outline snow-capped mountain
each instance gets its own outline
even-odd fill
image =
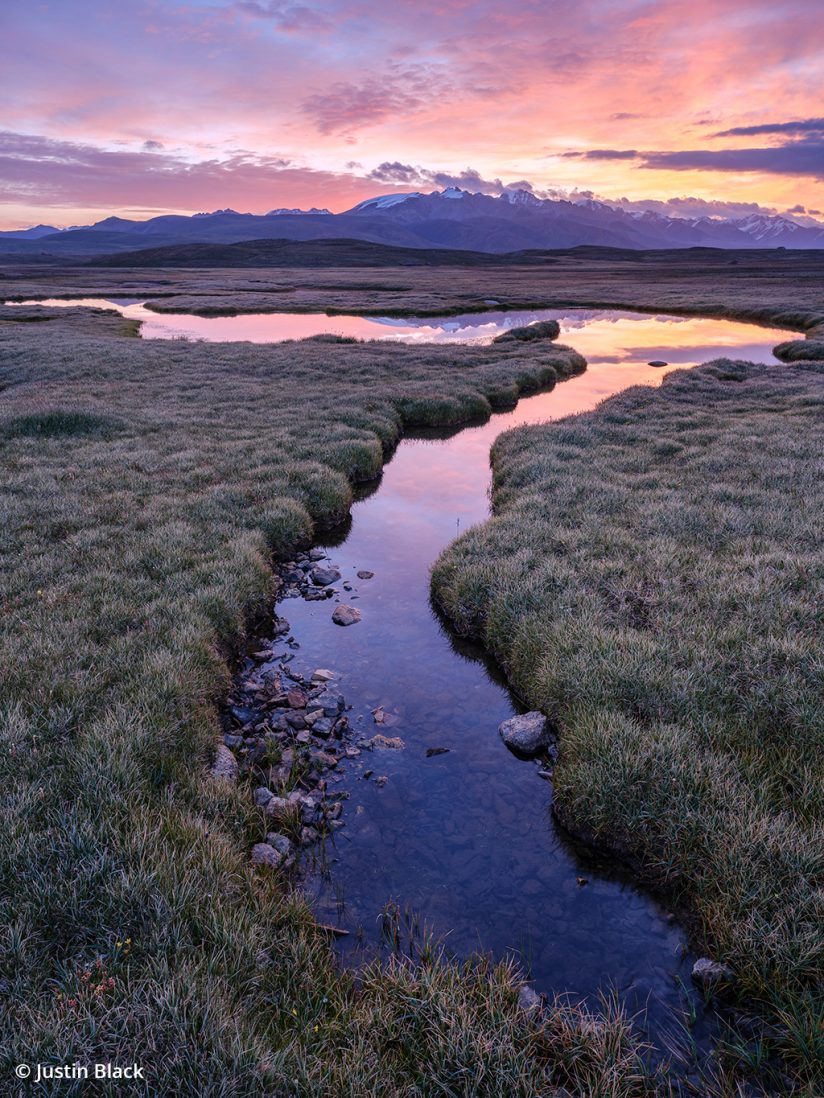
[[[260,240],[289,240],[350,239],[410,248],[449,248],[501,254],[535,249],[563,249],[584,245],[644,250],[701,247],[744,249],[772,247],[824,249],[824,225],[801,225],[787,217],[756,214],[741,219],[677,218],[650,211],[629,211],[595,199],[561,200],[541,198],[524,189],[508,189],[498,197],[453,187],[429,193],[395,191],[362,201],[345,213],[333,214],[327,210],[276,208],[261,216],[226,209],[192,216],[166,215],[139,222],[113,216],[86,227],[57,232],[47,225],[0,236],[0,253],[41,256],[91,256],[194,243],[235,243]]]
[[[281,207],[270,210],[264,216],[268,217],[283,216],[331,215],[331,211],[325,208],[320,208],[312,207],[306,211],[299,208],[285,208]]]

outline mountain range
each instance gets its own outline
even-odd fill
[[[369,199],[338,215],[324,210],[275,209],[261,216],[227,209],[192,215],[164,215],[141,221],[111,216],[94,224],[62,230],[47,225],[0,234],[0,258],[18,261],[58,258],[89,259],[152,248],[197,244],[232,244],[250,241],[358,240],[398,247],[426,249],[457,249],[500,254],[532,249],[564,249],[582,245],[645,250],[699,247],[741,249],[774,247],[813,249],[824,248],[824,227],[801,225],[787,217],[756,214],[740,219],[676,218],[653,212],[632,212],[592,199],[573,201],[538,198],[527,190],[510,190],[497,197],[451,187],[430,193],[393,193]]]

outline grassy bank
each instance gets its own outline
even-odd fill
[[[560,729],[560,759],[555,776],[555,812],[569,828],[632,859],[690,910],[699,946],[733,966],[739,992],[757,999],[774,1029],[748,1051],[755,1063],[777,1048],[805,1094],[820,1094],[822,1088],[824,943],[822,924],[824,769],[824,679],[820,652],[824,587],[822,454],[824,450],[824,365],[813,362],[783,368],[721,362],[670,374],[660,389],[636,388],[609,400],[592,413],[543,427],[520,428],[499,438],[493,450],[493,519],[463,535],[439,560],[433,574],[433,594],[460,632],[483,639],[525,702],[548,713]]]
[[[425,348],[316,341],[270,346],[140,342],[117,316],[68,310],[46,323],[0,322],[3,582],[0,891],[2,1093],[16,1094],[12,1068],[17,1062],[140,1062],[148,1079],[126,1093],[221,1095],[551,1094],[562,1085],[574,1093],[639,1096],[651,1090],[627,1024],[619,1017],[593,1019],[559,1004],[541,1025],[518,1007],[519,979],[507,969],[428,963],[415,970],[399,964],[353,976],[337,972],[327,939],[281,878],[249,869],[249,850],[265,826],[247,791],[221,782],[208,773],[219,733],[215,706],[228,689],[228,660],[243,640],[249,621],[270,607],[270,554],[310,542],[314,526],[342,516],[351,502],[351,481],[375,476],[405,423],[457,423],[584,367],[578,355],[545,342],[485,348]],[[41,1094],[95,1093],[82,1083],[41,1086]]]

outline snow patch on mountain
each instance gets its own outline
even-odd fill
[[[264,215],[268,217],[279,216],[327,215],[331,215],[331,211],[326,208],[320,208],[312,207],[306,210],[298,208],[276,208],[269,211]]]
[[[356,212],[373,209],[386,209],[404,202],[410,199],[424,197],[420,191],[400,194],[396,193],[380,196],[366,200],[356,205],[350,212]]]

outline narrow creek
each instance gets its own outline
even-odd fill
[[[571,840],[552,820],[550,782],[539,777],[540,763],[519,760],[506,749],[498,733],[498,724],[522,709],[481,649],[456,638],[430,605],[430,567],[440,551],[462,531],[489,516],[489,446],[501,431],[589,410],[603,398],[636,383],[659,384],[664,371],[628,358],[620,346],[609,355],[591,357],[588,372],[545,393],[522,399],[516,409],[450,435],[405,436],[379,481],[360,493],[347,526],[317,543],[341,574],[334,596],[317,602],[293,596],[278,603],[278,613],[289,621],[290,634],[272,639],[273,654],[308,679],[317,667],[334,671],[356,742],[377,734],[402,740],[404,747],[364,749],[358,757],[344,760],[329,777],[329,791],[346,794],[340,828],[305,861],[305,886],[320,920],[348,932],[337,941],[345,962],[353,964],[393,947],[385,935],[387,901],[398,905],[401,937],[426,928],[460,959],[478,951],[517,958],[539,992],[563,992],[595,1002],[599,992],[615,991],[632,1012],[643,1012],[647,1033],[660,1045],[676,1020],[693,1015],[692,1037],[699,1041],[714,1025],[690,979],[692,961],[685,934],[671,913],[618,865]],[[746,333],[746,358],[772,362],[770,335],[749,327]],[[338,602],[358,608],[363,620],[344,629],[331,620]],[[693,361],[705,361],[717,353],[715,342],[691,347]],[[650,330],[640,341],[649,354]]]
[[[418,948],[426,931],[458,959],[479,952],[516,958],[537,991],[595,1001],[600,993],[615,992],[660,1049],[671,1043],[679,1024],[689,1019],[692,1041],[705,1046],[718,1021],[690,980],[692,962],[684,932],[672,914],[616,863],[564,835],[551,816],[552,787],[540,762],[521,761],[508,751],[497,732],[500,723],[522,709],[480,647],[458,640],[430,605],[430,569],[437,556],[457,535],[489,517],[489,450],[498,433],[518,425],[540,423],[592,409],[603,399],[635,384],[659,384],[666,370],[651,365],[689,366],[722,356],[767,363],[786,333],[729,321],[586,309],[477,314],[465,317],[394,320],[314,314],[266,314],[216,318],[154,314],[132,299],[52,299],[19,304],[111,306],[140,321],[143,338],[274,341],[330,331],[413,342],[487,342],[507,327],[557,317],[562,337],[588,358],[587,372],[477,426],[404,438],[378,480],[360,491],[346,527],[323,537],[314,550],[341,573],[327,589],[331,598],[284,597],[276,607],[289,629],[257,642],[268,654],[248,657],[238,676],[233,697],[243,699],[243,683],[283,666],[306,681],[318,667],[334,672],[334,689],[345,697],[351,757],[333,759],[326,779],[328,792],[346,799],[332,835],[301,852],[303,883],[321,922],[341,929],[338,945],[344,962],[355,964],[393,948]],[[339,602],[358,608],[362,620],[343,629],[331,619]],[[227,745],[243,744],[244,718],[227,728]],[[377,734],[404,746],[365,746]],[[394,934],[386,935],[388,911],[399,912]]]

